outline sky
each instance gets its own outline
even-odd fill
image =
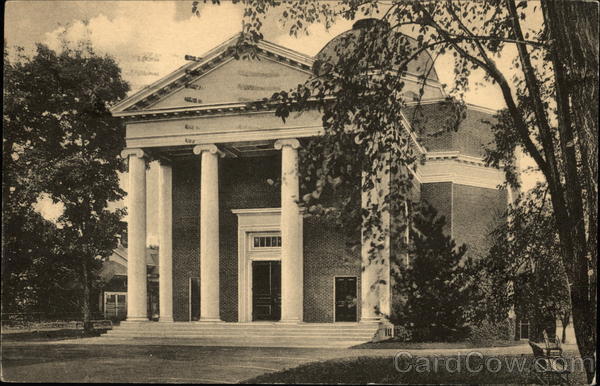
[[[34,52],[36,43],[44,43],[52,48],[59,49],[61,35],[74,42],[83,38],[89,39],[97,53],[112,55],[121,66],[124,79],[129,82],[133,92],[167,75],[185,63],[184,54],[199,56],[240,31],[242,26],[242,7],[223,0],[221,5],[202,4],[199,17],[191,13],[192,1],[58,1],[10,0],[5,3],[5,41],[8,47],[21,46],[28,52]],[[276,18],[271,17],[264,22],[263,33],[266,40],[309,55],[314,55],[332,38],[351,28],[353,22],[344,20],[337,23],[329,30],[318,24],[310,27],[308,36],[291,37],[279,24]],[[480,106],[496,109],[504,108],[503,98],[497,86],[474,87],[466,96],[466,101]],[[448,56],[439,58],[435,68],[442,84],[452,84],[453,74],[452,58]],[[148,204],[148,243],[157,245],[156,226],[156,205]],[[48,218],[56,218],[60,210],[47,199],[42,199],[38,205],[38,210]],[[151,204],[156,198],[157,167],[152,167],[148,177],[148,200]],[[509,55],[497,62],[500,69],[507,70],[510,63]],[[533,185],[538,177],[529,176],[524,179],[525,190]],[[122,175],[122,186],[127,190],[127,177]],[[523,158],[522,165],[529,166],[531,161]],[[480,80],[482,74],[475,74],[476,80]]]

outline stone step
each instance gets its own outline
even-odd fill
[[[328,331],[316,330],[312,331],[284,330],[224,330],[179,329],[175,330],[164,329],[140,330],[120,329],[118,328],[113,330],[109,330],[108,333],[113,334],[159,334],[163,335],[174,334],[183,334],[214,335],[245,335],[249,334],[256,335],[263,335],[267,336],[271,335],[275,336],[286,335],[309,336],[366,336],[373,336],[374,332],[372,331]]]
[[[205,337],[201,338],[194,337],[190,338],[148,337],[116,337],[104,336],[91,343],[98,344],[113,344],[164,345],[209,346],[246,347],[265,347],[310,348],[346,348],[362,344],[366,341],[363,340],[334,340],[312,339],[291,339],[255,338],[240,339],[214,338]]]
[[[182,326],[177,326],[161,325],[159,326],[150,326],[142,328],[137,327],[121,326],[114,327],[115,330],[132,331],[180,331],[184,330],[197,331],[287,331],[318,332],[331,333],[356,332],[373,333],[377,330],[372,329],[356,328],[339,328],[335,329],[327,328],[309,328],[287,327],[281,327],[261,328],[255,327],[233,328],[225,327],[203,326],[196,325]]]
[[[350,337],[358,339],[370,339],[374,334],[359,332],[336,333],[318,332],[306,332],[302,331],[298,332],[260,331],[202,331],[192,330],[170,331],[138,331],[118,330],[109,330],[105,335],[108,336],[163,336],[198,336],[202,337],[221,336],[241,337],[250,336],[276,337],[319,338],[339,338]]]
[[[278,330],[311,331],[315,330],[324,331],[364,331],[375,332],[377,327],[368,325],[364,326],[339,324],[320,325],[300,324],[260,324],[216,323],[187,322],[189,323],[123,323],[114,329],[142,330],[167,329],[173,330],[180,329],[192,329],[215,330],[266,330],[273,331]]]
[[[252,331],[235,332],[217,331],[191,331],[187,330],[181,331],[131,331],[114,330],[106,332],[106,335],[131,335],[154,336],[179,336],[183,335],[190,336],[198,336],[202,337],[207,336],[229,336],[234,337],[255,336],[278,337],[295,337],[301,338],[303,337],[310,338],[317,337],[330,338],[350,337],[360,339],[371,339],[374,334],[370,333],[339,333],[335,334],[319,332],[312,333],[294,332],[274,332]]]
[[[358,341],[362,343],[370,341],[371,337],[349,336],[318,336],[320,335],[310,336],[284,335],[277,336],[269,335],[240,335],[236,336],[226,335],[209,335],[187,334],[144,334],[139,333],[135,334],[110,334],[105,336],[112,338],[113,337],[128,338],[132,339],[137,338],[161,338],[194,339],[214,339],[223,340],[242,341],[246,339],[261,339],[281,341],[295,340],[299,341],[310,340],[325,342],[336,341],[345,341],[349,340]]]

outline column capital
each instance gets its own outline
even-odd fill
[[[126,158],[129,156],[133,155],[139,158],[147,158],[148,155],[145,153],[143,149],[139,148],[127,148],[123,150],[122,149],[121,156],[122,158]]]
[[[300,142],[295,138],[292,138],[288,139],[282,139],[275,141],[274,145],[275,149],[280,150],[285,146],[289,146],[293,148],[293,149],[297,149],[300,148]]]
[[[198,145],[194,146],[193,151],[194,154],[199,155],[203,152],[207,151],[213,154],[218,154],[221,158],[225,157],[225,153],[220,150],[219,149],[215,144],[200,144],[202,145]]]

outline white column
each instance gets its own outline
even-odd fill
[[[172,302],[173,298],[172,277],[172,169],[171,165],[161,159],[159,170],[159,184],[158,188],[159,206],[159,306],[160,322],[173,322],[173,306]]]
[[[128,245],[127,268],[127,321],[147,321],[147,278],[146,255],[146,164],[145,155],[142,149],[127,149],[122,152],[122,157],[129,157],[129,183],[127,200],[128,214]]]
[[[219,289],[219,212],[218,157],[224,155],[216,146],[212,145],[198,145],[194,147],[194,154],[201,154],[200,211],[200,321],[220,321]]]
[[[282,169],[281,196],[281,232],[282,236],[281,261],[281,322],[300,322],[303,318],[303,264],[302,241],[302,220],[297,202],[299,198],[298,155],[299,141],[295,138],[275,141],[275,149],[281,149]]]
[[[390,262],[390,216],[388,208],[378,211],[381,223],[381,229],[374,234],[363,226],[361,256],[362,263],[361,282],[361,322],[371,322],[384,321],[391,312],[391,285]],[[389,167],[385,166],[381,171],[377,173],[377,177],[363,174],[363,185],[366,178],[371,178],[373,185],[372,189],[361,194],[362,207],[368,209],[371,205],[376,204],[381,208],[384,202],[384,198],[389,194],[390,180]],[[372,250],[373,244],[379,246],[384,248]]]

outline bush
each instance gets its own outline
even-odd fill
[[[394,336],[395,340],[403,342],[408,342],[412,341],[412,335],[410,331],[406,327],[402,326],[394,326]]]
[[[437,341],[450,342],[463,340],[468,337],[469,329],[467,316],[471,301],[471,291],[468,285],[469,277],[462,263],[467,248],[464,244],[457,248],[454,240],[444,232],[446,222],[444,217],[439,217],[435,209],[425,205],[413,219],[415,231],[411,233],[411,243],[409,251],[411,258],[410,263],[393,271],[394,279],[394,297],[401,299],[395,303],[393,309],[392,321],[408,328],[412,335],[413,341]]]
[[[497,323],[493,323],[488,321],[484,321],[476,325],[471,326],[469,335],[467,339],[470,342],[476,344],[483,343],[487,343],[491,341],[504,340],[512,340],[514,337],[514,320],[507,319]]]
[[[459,327],[451,329],[445,326],[427,326],[425,327],[414,327],[410,328],[410,332],[413,342],[455,342],[462,341],[468,338],[469,334],[469,327]]]

